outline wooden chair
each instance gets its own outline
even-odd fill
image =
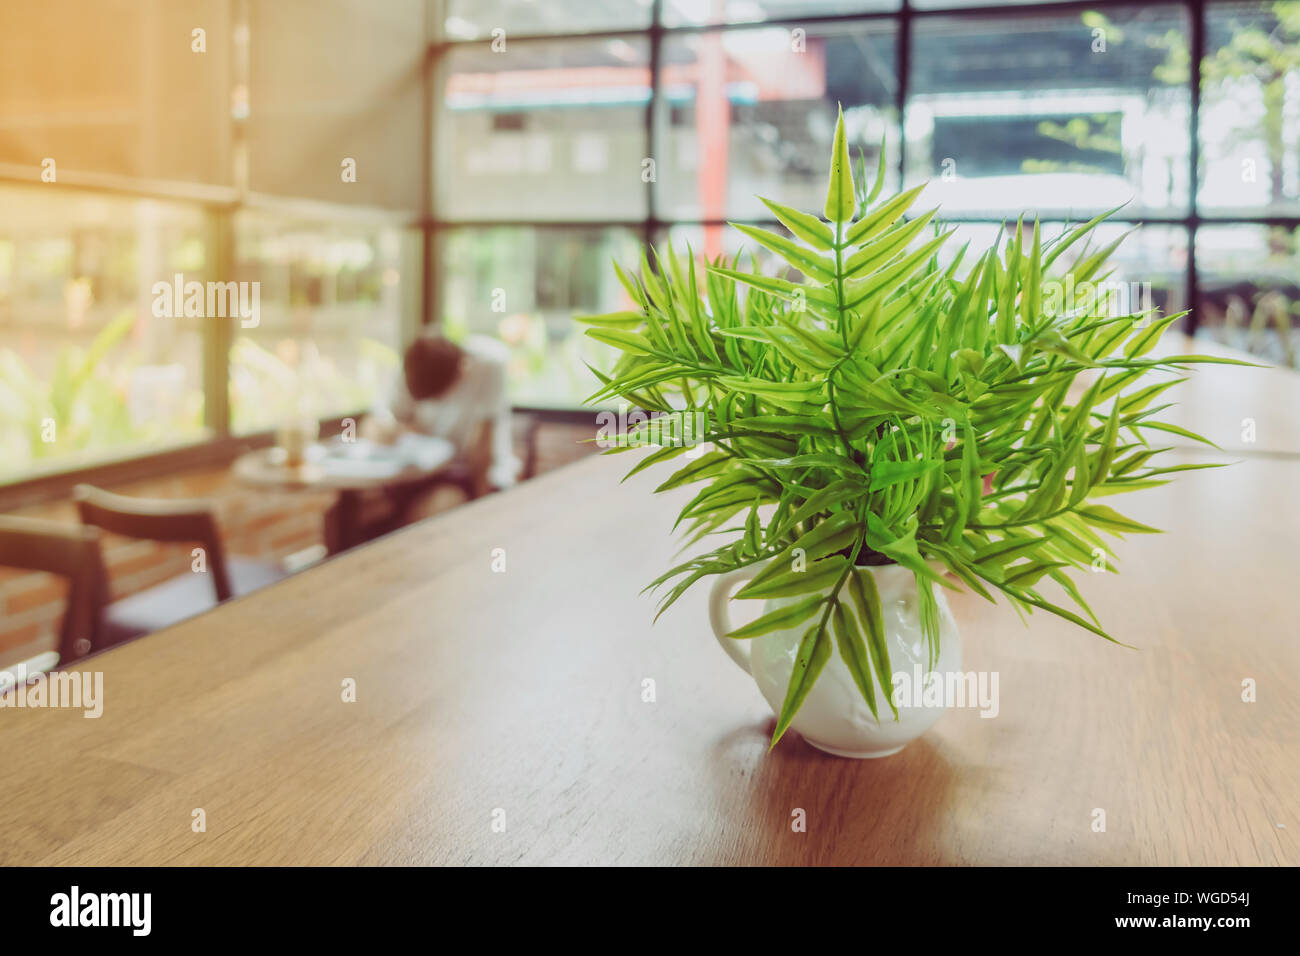
[[[59,665],[65,665],[101,645],[103,632],[103,608],[106,595],[106,579],[97,529],[32,518],[0,516],[0,566],[4,566],[48,573],[65,578],[69,585],[58,645]]]
[[[287,577],[287,572],[272,563],[226,556],[211,505],[204,501],[139,499],[114,494],[83,484],[74,488],[74,498],[83,523],[117,535],[163,542],[193,544],[202,548],[206,574],[186,573],[107,605],[104,617],[105,643],[116,643],[159,630],[209,609],[230,598],[252,592]]]

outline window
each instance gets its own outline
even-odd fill
[[[644,218],[647,210],[646,185],[642,178],[643,160],[647,155],[645,116],[650,94],[648,45],[642,37],[557,42],[518,42],[497,54],[485,43],[455,48],[448,58],[440,129],[437,139],[440,175],[436,176],[442,214],[449,219],[548,219],[555,220]]]
[[[937,16],[920,18],[915,27],[907,112],[908,186],[929,181],[926,199],[952,216],[1016,216],[1021,213],[1083,218],[1127,203],[1126,214],[1185,212],[1188,205],[1190,92],[1184,68],[1181,80],[1167,65],[1187,31],[1187,12],[1179,6],[1105,8],[1105,13],[1037,13],[1032,16]]]
[[[824,199],[825,163],[835,126],[837,105],[844,110],[849,138],[874,172],[881,142],[897,142],[895,32],[893,25],[868,22],[851,28],[814,26],[795,32],[789,27],[762,27],[672,35],[665,41],[663,56],[663,99],[673,110],[663,141],[659,199],[667,218],[711,221],[771,216],[757,197],[766,196],[799,208],[817,208]]]
[[[490,335],[504,341],[512,350],[508,378],[512,401],[519,405],[539,407],[575,407],[598,387],[583,363],[599,364],[616,352],[574,331],[573,314],[607,312],[631,306],[609,263],[634,261],[639,255],[640,232],[619,227],[500,227],[455,229],[445,236],[442,322],[446,333],[456,341],[472,335]]]
[[[1224,212],[1300,214],[1300,53],[1300,15],[1292,3],[1229,3],[1211,5],[1206,12],[1206,53],[1202,70],[1202,108],[1199,127],[1202,155],[1198,201],[1202,208],[1215,214]]]
[[[147,451],[200,438],[204,433],[202,319],[154,308],[154,284],[180,274],[201,278],[208,265],[207,221],[201,208],[150,200],[133,200],[73,191],[59,193],[42,186],[0,185],[0,402],[0,482],[36,472],[72,468],[107,456]]]
[[[422,293],[420,224],[427,193],[427,50],[424,0],[287,0],[248,3],[229,0],[142,0],[113,6],[60,2],[0,10],[0,484],[273,427],[298,414],[332,417],[362,411],[387,387]],[[258,308],[255,319],[230,318],[231,296]]]
[[[1300,369],[1300,346],[1293,331],[1300,322],[1300,230],[1256,225],[1202,226],[1197,235],[1199,332],[1232,347],[1258,354],[1270,363]]]
[[[883,143],[887,189],[929,181],[919,206],[936,205],[964,238],[988,242],[1005,219],[1037,212],[1048,232],[1123,203],[1106,237],[1136,226],[1116,262],[1125,281],[1143,283],[1166,312],[1194,307],[1186,328],[1284,364],[1300,364],[1300,22],[1291,3],[1199,0],[1084,5],[1033,0],[545,0],[276,0],[141,0],[122,21],[64,2],[0,16],[0,479],[0,483],[193,441],[270,429],[287,416],[360,412],[388,389],[418,314],[457,337],[493,335],[512,349],[511,392],[517,404],[578,408],[597,385],[586,366],[602,355],[570,317],[629,305],[609,261],[635,265],[646,242],[702,257],[747,250],[767,269],[779,266],[725,227],[729,220],[775,225],[757,196],[817,209],[836,109],[843,109],[853,147],[873,170]],[[260,315],[255,326],[156,310],[152,289],[179,274],[187,281],[258,282]],[[204,23],[207,52],[192,52],[190,30]],[[58,158],[58,183],[40,180],[48,156]]]
[[[334,417],[367,409],[384,397],[399,366],[404,294],[403,271],[404,245],[410,242],[400,228],[296,219],[248,210],[236,216],[235,269],[237,280],[258,284],[260,316],[255,326],[242,320],[235,329],[229,358],[232,429],[236,434],[269,429],[293,417]]]
[[[600,16],[579,0],[504,0],[472,5],[452,2],[439,55],[445,104],[434,137],[453,167],[436,183],[446,196],[431,225],[440,242],[439,300],[449,329],[498,335],[512,343],[523,369],[516,392],[547,405],[579,405],[596,383],[580,363],[588,353],[577,325],[564,321],[564,310],[611,309],[626,304],[600,274],[610,257],[634,266],[644,241],[701,257],[756,251],[725,227],[729,220],[774,224],[758,195],[814,210],[820,205],[836,108],[843,108],[852,144],[873,170],[883,142],[888,189],[929,182],[919,208],[936,205],[964,239],[990,242],[1005,219],[1038,214],[1048,234],[1108,209],[1122,207],[1098,238],[1113,238],[1137,226],[1117,255],[1117,277],[1166,312],[1195,309],[1185,328],[1293,362],[1300,298],[1294,292],[1300,188],[1300,25],[1290,4],[1227,2],[1106,3],[1090,8],[1039,0],[667,0],[603,4]],[[514,304],[496,314],[487,300],[495,288]],[[490,46],[496,24],[510,35],[503,47]],[[640,180],[626,178],[639,161]]]

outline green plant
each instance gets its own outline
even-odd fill
[[[691,544],[721,534],[727,542],[668,570],[650,588],[678,579],[661,602],[660,614],[700,578],[769,561],[736,596],[798,598],[732,633],[741,639],[809,622],[771,742],[780,739],[836,645],[874,715],[877,711],[870,674],[892,686],[878,599],[871,575],[854,572],[856,566],[896,562],[914,572],[931,661],[937,656],[938,614],[933,585],[958,587],[927,562],[937,562],[984,599],[1000,591],[1023,613],[1042,608],[1110,640],[1067,574],[1110,551],[1101,535],[1154,530],[1089,499],[1159,485],[1167,474],[1206,465],[1155,466],[1151,436],[1172,433],[1207,441],[1153,416],[1169,406],[1151,404],[1180,378],[1146,381],[1150,373],[1218,359],[1198,356],[1144,357],[1179,315],[1088,315],[1084,309],[1044,315],[1044,292],[1063,253],[1084,243],[1071,269],[1075,284],[1099,280],[1118,242],[1089,253],[1087,240],[1102,216],[1044,243],[1037,222],[1027,242],[1022,230],[983,253],[961,278],[965,248],[944,268],[937,257],[950,232],[927,237],[935,211],[904,219],[920,188],[877,203],[884,163],[869,195],[854,181],[841,117],[835,135],[824,219],[764,200],[794,238],[743,225],[734,226],[802,274],[802,281],[773,277],[720,258],[699,275],[693,257],[682,262],[670,252],[634,275],[614,266],[637,310],[581,318],[589,335],[623,352],[592,400],[632,402],[658,416],[629,432],[614,452],[655,446],[628,474],[686,453],[691,422],[703,419],[710,451],[682,466],[655,490],[708,482],[680,511]],[[1051,602],[1037,589],[1044,578],[1059,585],[1081,614]],[[1072,398],[1071,385],[1082,375],[1094,376],[1081,397]]]
[[[51,372],[44,374],[25,363],[17,349],[0,349],[0,478],[20,474],[46,459],[157,441],[179,431],[196,431],[202,426],[197,395],[168,422],[133,423],[124,382],[138,362],[125,347],[136,318],[126,309],[105,324],[86,347],[64,346],[54,352]]]

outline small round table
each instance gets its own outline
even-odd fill
[[[418,454],[402,454],[400,449],[364,441],[350,442],[319,442],[308,446],[303,463],[289,466],[285,449],[276,447],[253,450],[242,455],[233,462],[232,472],[236,479],[248,485],[285,490],[327,490],[337,492],[337,502],[327,520],[326,536],[329,553],[337,553],[362,543],[369,538],[362,520],[362,500],[367,492],[381,492],[392,500],[396,510],[415,493],[444,476],[454,457],[454,446],[444,439],[420,436]]]

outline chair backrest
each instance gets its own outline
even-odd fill
[[[227,601],[233,594],[218,528],[210,503],[196,500],[168,500],[135,498],[114,494],[82,483],[74,488],[74,497],[82,522],[111,533],[134,538],[166,542],[195,543],[204,549],[206,568],[211,573],[218,603]]]
[[[69,588],[59,639],[59,662],[62,666],[100,645],[103,609],[106,598],[106,579],[100,545],[100,535],[96,529],[39,519],[8,516],[0,516],[0,566],[50,573],[67,579]]]

